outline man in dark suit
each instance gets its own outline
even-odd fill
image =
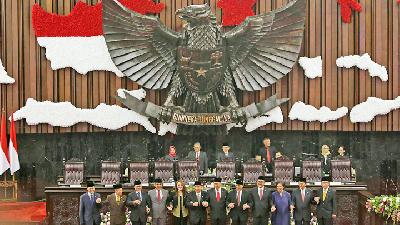
[[[81,195],[80,198],[79,211],[80,225],[99,225],[101,221],[100,214],[101,203],[101,199],[100,194],[96,193],[95,192],[94,182],[88,182],[87,187],[87,192]]]
[[[199,168],[201,174],[205,174],[208,173],[208,160],[207,155],[206,153],[201,151],[201,146],[199,142],[196,142],[193,147],[194,151],[189,152],[188,157],[186,158],[192,159],[197,161]]]
[[[205,225],[206,223],[207,216],[206,209],[208,206],[207,198],[208,200],[207,192],[203,191],[202,190],[202,186],[200,181],[196,181],[194,185],[195,185],[195,191],[189,193],[187,196],[186,200],[185,205],[189,210],[189,221],[191,225]]]
[[[250,193],[253,217],[253,225],[267,225],[270,217],[270,209],[272,205],[271,193],[269,189],[263,185],[265,185],[265,179],[263,176],[259,176],[257,182],[257,187],[253,188]]]
[[[149,196],[144,192],[142,192],[142,188],[141,181],[137,180],[134,183],[134,187],[135,191],[129,194],[127,198],[127,203],[126,203],[131,212],[130,217],[130,218],[132,225],[146,225],[147,219],[147,215],[150,211],[151,207],[151,204]]]
[[[232,191],[228,194],[227,203],[228,207],[230,210],[229,215],[232,221],[232,225],[245,225],[247,224],[248,216],[248,210],[251,206],[250,197],[248,192],[244,190],[243,189],[243,181],[241,180],[237,180],[236,183],[236,189]]]
[[[313,198],[312,191],[308,188],[306,186],[306,178],[301,178],[299,181],[299,188],[293,191],[292,194],[292,204],[290,208],[294,210],[294,214],[295,224],[298,225],[309,225],[311,220],[311,204],[313,200]]]
[[[263,140],[263,145],[265,145],[261,148],[260,149],[261,160],[264,161],[268,170],[268,172],[272,173],[273,163],[275,157],[276,151],[275,147],[271,146],[271,142],[270,138],[266,137]]]
[[[113,185],[114,190],[113,194],[107,196],[106,203],[108,206],[110,213],[110,225],[125,225],[126,221],[126,214],[125,216],[126,208],[126,197],[123,193],[122,186],[121,184],[117,184]]]
[[[330,188],[329,185],[330,178],[328,177],[323,177],[322,180],[321,184],[322,188],[320,188],[317,192],[316,197],[315,195],[314,200],[317,205],[317,214],[318,224],[321,225],[333,225],[333,219],[337,218],[336,217],[336,213],[337,209],[336,204],[336,195],[335,191]]]
[[[218,177],[214,179],[214,188],[210,189],[208,192],[208,201],[210,208],[211,225],[226,225],[226,206],[227,192],[225,189],[221,188],[221,183],[222,179]]]
[[[223,143],[222,148],[223,152],[220,152],[217,157],[217,161],[234,161],[235,159],[234,155],[231,151],[230,153],[230,145],[229,147],[228,143]]]

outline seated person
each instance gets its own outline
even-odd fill
[[[175,161],[179,160],[178,156],[176,154],[176,149],[174,145],[170,145],[169,150],[169,154],[164,157],[165,160],[170,161]]]
[[[230,147],[227,143],[223,143],[222,147],[222,151],[224,151],[219,153],[218,152],[217,161],[234,161],[235,159],[234,155],[231,151],[230,153]]]
[[[321,148],[321,158],[320,156],[322,163],[322,169],[324,174],[329,174],[330,172],[330,164],[331,156],[330,149],[328,145],[323,145]]]
[[[346,159],[349,157],[345,155],[345,151],[346,153],[344,146],[340,146],[337,151],[338,155],[337,154],[336,159]]]

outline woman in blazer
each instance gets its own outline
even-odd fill
[[[186,225],[187,223],[188,210],[185,206],[186,196],[186,189],[184,181],[180,180],[176,182],[176,186],[174,190],[170,193],[169,198],[167,201],[167,205],[170,205],[167,207],[171,212],[172,210],[173,218],[173,224],[176,225]]]

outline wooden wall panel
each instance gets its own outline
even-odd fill
[[[339,8],[336,0],[308,0],[306,26],[301,56],[315,57],[321,55],[323,59],[323,78],[309,79],[304,76],[304,71],[296,64],[291,73],[277,83],[258,92],[238,92],[238,101],[244,105],[263,100],[274,94],[291,98],[290,102],[282,107],[284,118],[284,124],[271,124],[259,129],[264,130],[321,130],[366,131],[400,131],[400,109],[383,116],[378,116],[370,123],[352,124],[348,116],[328,123],[291,121],[287,117],[291,107],[297,100],[319,107],[325,105],[334,110],[339,107],[346,106],[350,109],[355,105],[366,100],[370,95],[386,99],[393,99],[400,95],[399,60],[400,47],[399,42],[400,35],[399,22],[400,7],[395,0],[358,0],[364,6],[361,14],[353,14],[351,24],[342,23]],[[49,100],[54,101],[71,101],[76,107],[93,108],[102,103],[122,105],[114,99],[118,88],[133,89],[141,87],[127,78],[119,78],[110,72],[100,71],[90,72],[86,75],[82,75],[70,68],[53,71],[50,66],[50,62],[45,57],[45,49],[38,46],[32,27],[31,10],[33,4],[39,3],[46,11],[63,15],[70,13],[77,0],[2,0],[0,6],[0,48],[1,58],[7,71],[17,82],[12,85],[0,85],[0,107],[5,109],[8,115],[25,105],[27,98],[33,98],[39,101]],[[383,82],[377,77],[371,78],[367,72],[356,69],[336,68],[336,58],[344,55],[369,53],[374,60],[388,69],[389,81]],[[221,22],[222,10],[216,7],[216,0],[158,0],[166,4],[166,9],[160,13],[159,17],[167,27],[177,30],[182,29],[182,23],[175,15],[175,10],[186,5],[209,3],[219,22]],[[69,128],[61,128],[45,125],[29,126],[23,121],[17,121],[18,133],[89,132],[102,132],[106,130],[86,124],[78,124]],[[255,14],[264,13],[285,5],[290,0],[258,0],[254,8]],[[168,92],[164,91],[148,91],[145,99],[161,105]],[[123,131],[142,131],[144,127],[134,124],[122,128]],[[88,4],[95,5],[99,0],[83,0]]]

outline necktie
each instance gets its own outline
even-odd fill
[[[117,195],[116,200],[118,206],[120,203],[120,196]]]
[[[218,203],[220,200],[220,196],[221,198],[220,193],[220,192],[221,191],[217,190],[217,194],[216,199]]]
[[[157,197],[158,202],[161,202],[161,195],[160,190],[158,190]]]
[[[199,193],[195,194],[197,195],[197,199],[200,204],[201,201],[201,194]]]
[[[199,161],[199,153],[197,151],[196,156],[196,161]]]
[[[267,157],[267,162],[270,163],[271,161],[271,157],[269,147],[266,147]]]
[[[305,192],[304,194],[305,190],[301,190],[301,196],[303,203],[305,200]]]
[[[263,189],[259,189],[259,192],[260,200],[262,200],[263,193]]]
[[[323,201],[325,201],[326,200],[327,192],[324,188],[323,193]]]
[[[238,190],[237,197],[237,202],[239,207],[240,205],[241,195],[240,197],[241,192],[239,191]]]
[[[89,194],[90,201],[93,201],[93,194]]]
[[[137,196],[139,197],[140,201],[142,201],[142,197],[140,192],[137,192]]]

